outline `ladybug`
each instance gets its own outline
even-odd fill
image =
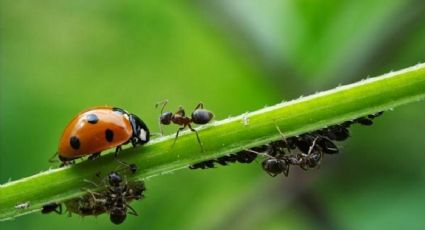
[[[71,162],[75,159],[90,155],[89,159],[94,159],[98,157],[102,151],[116,147],[115,155],[121,150],[121,146],[131,142],[132,146],[142,145],[148,142],[150,137],[150,133],[145,123],[139,117],[120,108],[109,106],[99,106],[82,111],[75,117],[71,121],[66,127],[60,140],[57,154],[64,165]]]

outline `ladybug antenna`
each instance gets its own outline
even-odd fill
[[[57,159],[53,159],[58,155],[58,152],[57,152],[50,158],[49,158],[48,162],[51,163],[55,163],[59,161]]]

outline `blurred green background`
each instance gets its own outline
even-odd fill
[[[56,151],[58,140],[65,125],[80,110],[96,105],[116,105],[141,116],[154,132],[158,131],[157,122],[159,111],[153,107],[156,102],[166,98],[170,99],[169,109],[174,110],[180,104],[191,110],[200,100],[221,119],[308,94],[413,65],[425,61],[425,2],[421,0],[339,0],[203,1],[47,1],[0,0],[0,184],[31,175],[51,167],[46,160]],[[353,127],[351,138],[341,146],[342,154],[325,158],[319,170],[304,171],[292,169],[289,178],[280,177],[272,178],[262,171],[259,164],[237,165],[202,171],[183,170],[148,180],[146,199],[132,204],[139,213],[139,217],[129,216],[122,226],[128,229],[425,229],[425,107],[422,101],[398,108],[377,119],[374,127]],[[77,216],[42,215],[37,213],[0,223],[0,229],[114,229],[107,216],[81,218]],[[175,132],[177,127],[166,128],[167,133]]]

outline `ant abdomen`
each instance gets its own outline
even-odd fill
[[[206,124],[210,122],[214,116],[211,112],[205,109],[197,109],[193,111],[191,116],[192,120],[195,124]]]
[[[268,158],[263,161],[262,164],[263,169],[267,172],[272,176],[275,176],[281,173],[283,173],[286,177],[288,174],[289,170],[289,166],[287,162],[283,159],[272,158]]]

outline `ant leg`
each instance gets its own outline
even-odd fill
[[[270,176],[275,177],[279,174],[275,174],[273,173],[267,172]]]
[[[135,216],[138,216],[138,213],[134,210],[136,209],[132,208],[129,204],[125,204],[127,205],[125,206],[131,210],[127,213]]]
[[[194,110],[196,110],[200,108],[201,109],[203,109],[203,104],[204,103],[200,102],[199,103],[195,108]]]
[[[203,145],[199,137],[199,135],[197,131],[196,129],[195,131],[194,127],[193,129],[189,123],[188,125],[189,129],[194,132],[196,133],[197,140],[201,148],[201,151],[204,152]]]
[[[177,112],[175,114],[181,115],[183,118],[185,115],[185,111],[183,107],[181,106],[179,106],[179,108]]]
[[[186,125],[185,125],[181,127],[180,126],[177,132],[174,140],[172,148],[173,146],[174,148],[174,146],[179,135],[179,132],[185,129]]]
[[[283,174],[286,176],[284,177],[288,177],[289,173],[289,167],[290,167],[288,163],[287,167],[288,166],[283,172]]]

